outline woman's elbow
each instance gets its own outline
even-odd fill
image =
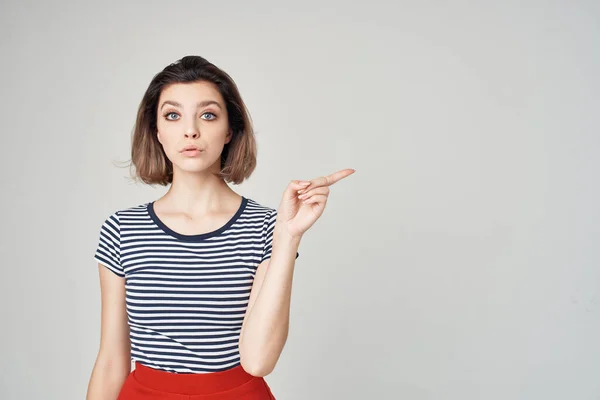
[[[270,374],[273,370],[273,368],[266,367],[259,364],[255,364],[247,365],[244,363],[242,363],[242,368],[249,374],[255,377],[264,377]]]
[[[276,363],[270,362],[263,357],[254,356],[253,357],[240,353],[240,362],[243,369],[248,373],[253,376],[258,377],[264,377],[270,374],[274,369]]]

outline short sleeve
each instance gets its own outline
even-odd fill
[[[114,213],[105,220],[100,229],[98,243],[94,257],[98,262],[106,267],[120,277],[124,277],[124,272],[120,258],[120,226],[118,213]]]
[[[263,229],[264,243],[264,248],[261,263],[266,260],[271,258],[273,237],[273,234],[277,217],[277,210],[273,209],[272,208],[266,217],[265,222]],[[297,260],[300,254],[297,251],[296,258]]]

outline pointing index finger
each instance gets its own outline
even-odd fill
[[[332,185],[337,182],[346,177],[354,173],[356,171],[353,169],[345,169],[336,172],[326,177],[327,185]]]
[[[324,186],[330,186],[342,179],[354,173],[356,171],[352,169],[345,169],[336,172],[330,175],[317,178],[310,181],[310,185],[303,189],[298,192],[304,193],[314,188]]]

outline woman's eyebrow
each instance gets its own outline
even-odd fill
[[[220,104],[216,101],[212,100],[203,100],[205,101],[201,101],[196,104],[197,108],[204,107],[210,105],[215,105],[220,108],[221,108]],[[170,100],[166,100],[161,106],[161,110],[165,105],[169,104],[173,106],[182,108],[181,104],[175,101]]]

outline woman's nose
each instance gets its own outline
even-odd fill
[[[197,129],[188,129],[185,134],[186,139],[187,138],[191,138],[195,139],[199,137],[199,133]]]

